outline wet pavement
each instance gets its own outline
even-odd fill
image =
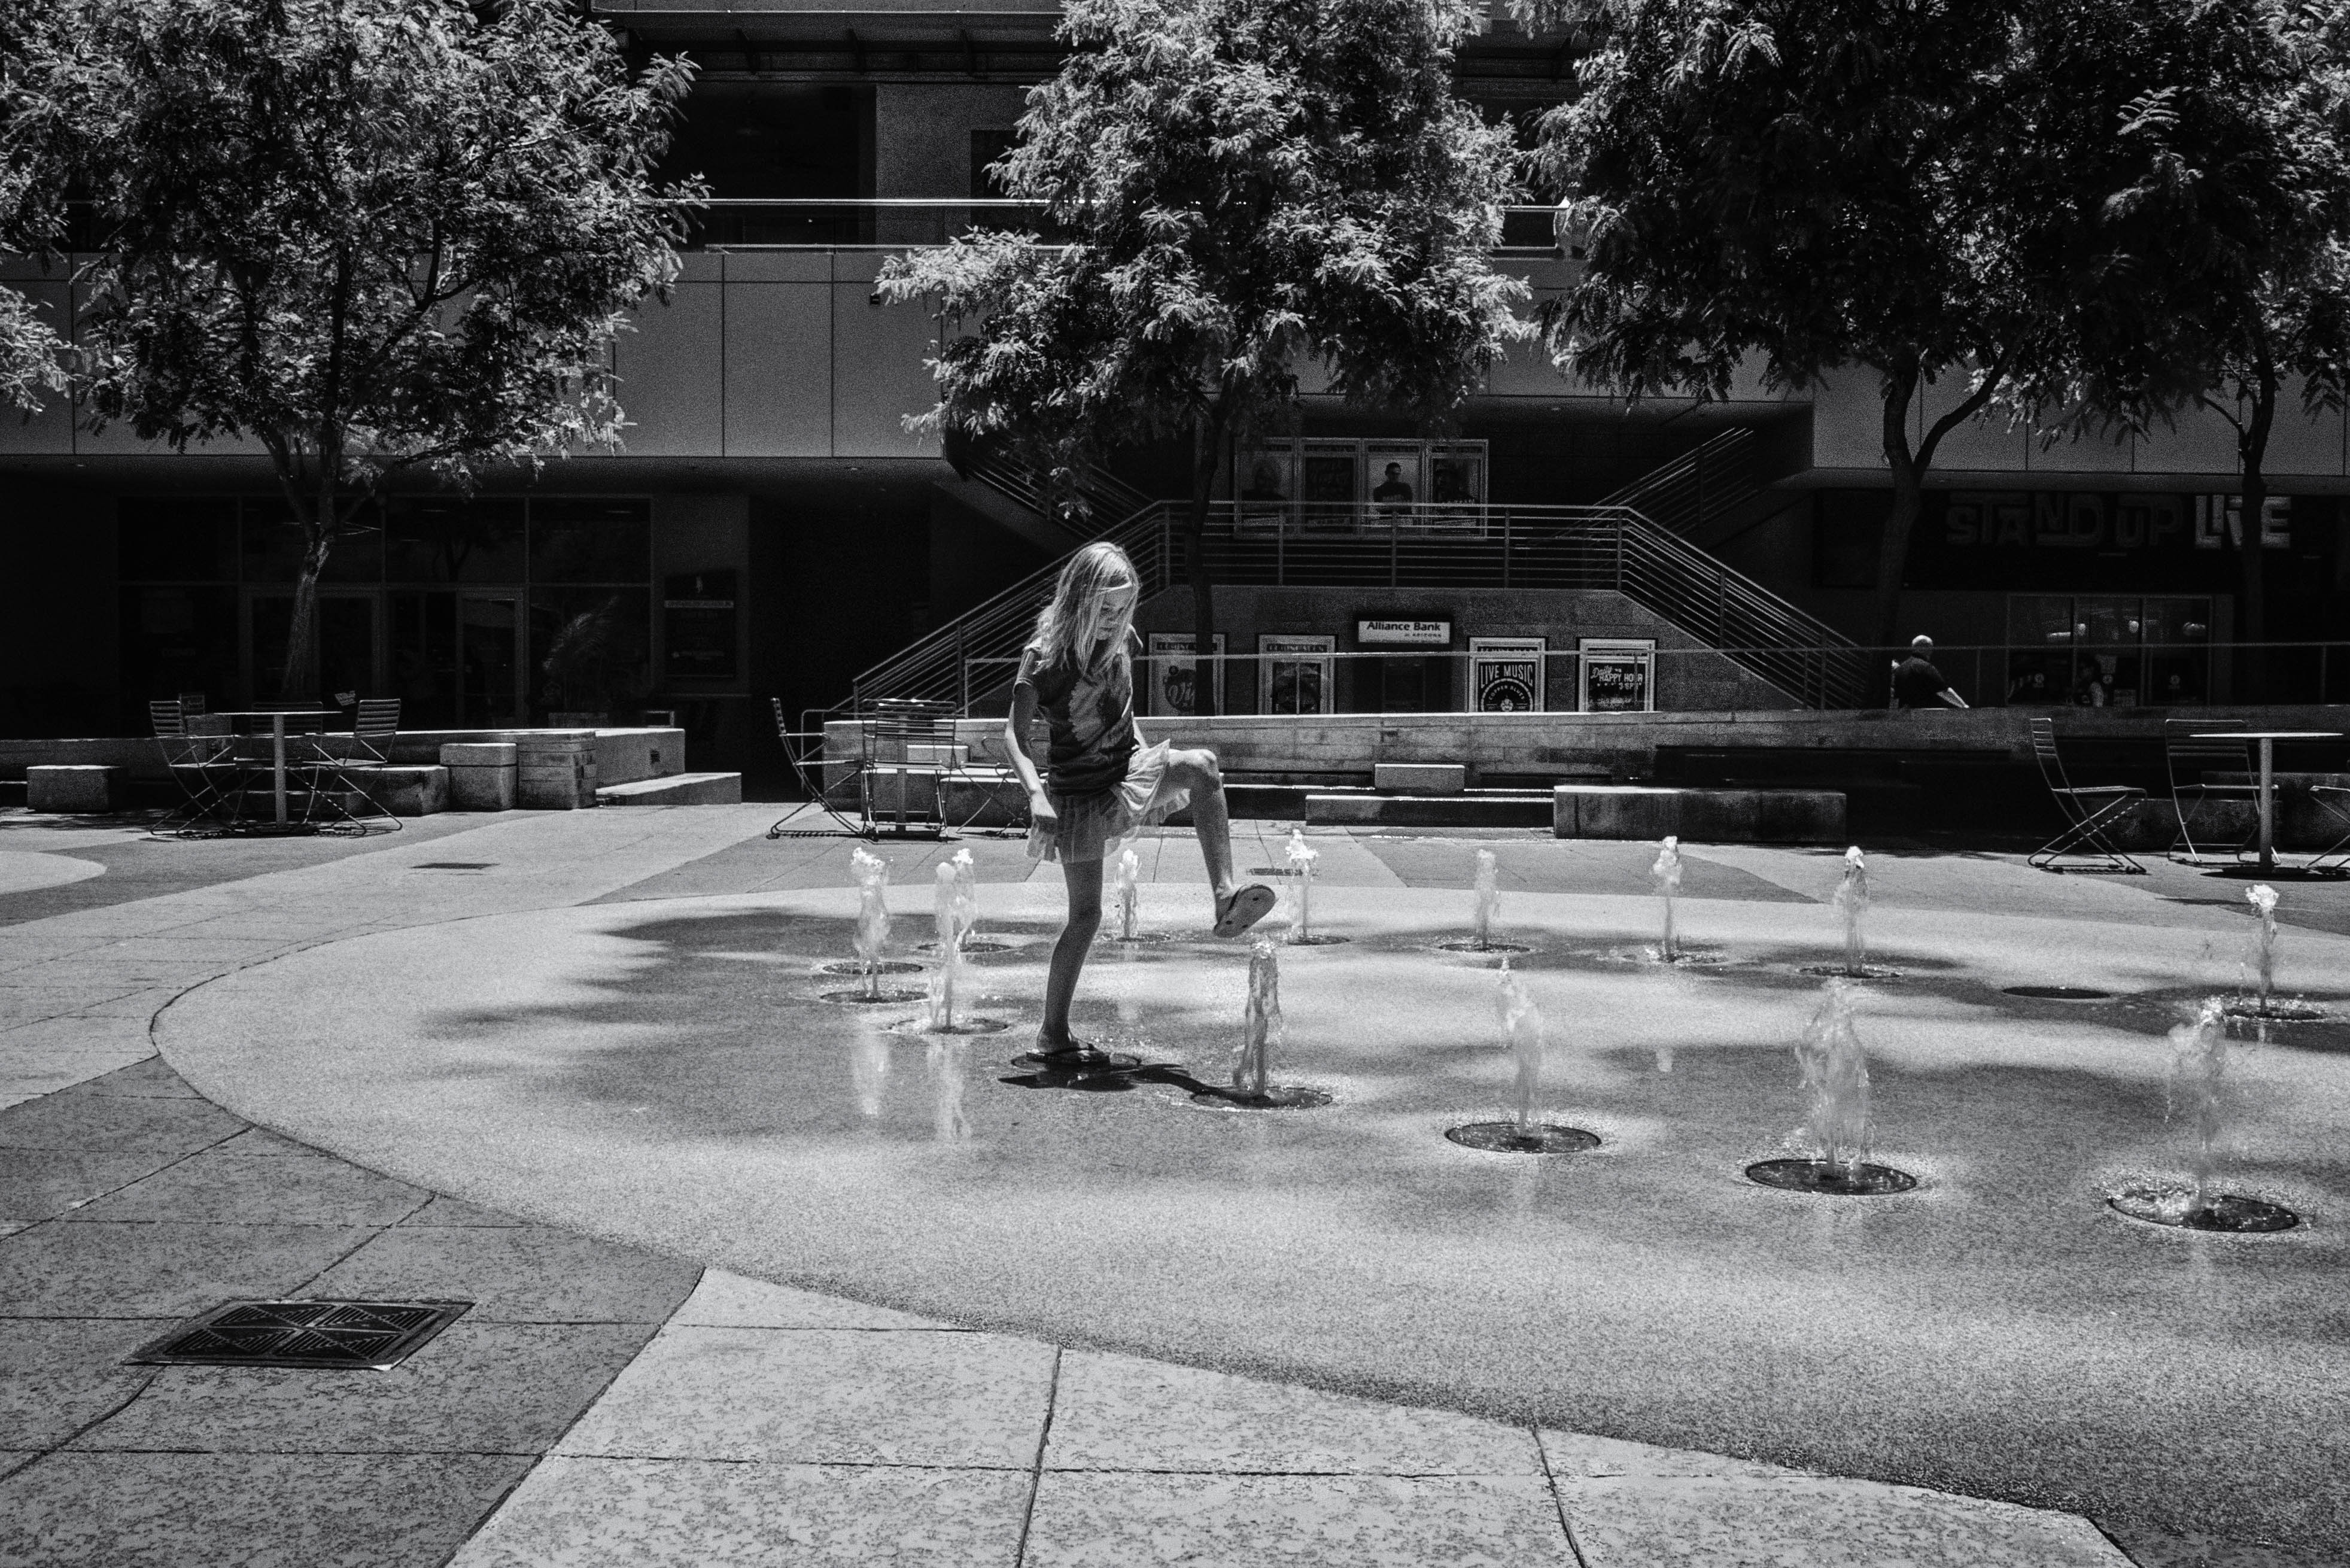
[[[1563,1421],[1508,1421],[1119,1352],[1113,1302],[1088,1332],[1024,1334],[950,1310],[916,1314],[755,1278],[677,1229],[615,1223],[564,1189],[531,1191],[535,1145],[482,1146],[464,1181],[403,1181],[338,1125],[321,1148],[272,1135],[203,1098],[151,1047],[221,975],[262,993],[293,954],[323,943],[364,959],[370,943],[470,936],[603,904],[772,895],[844,883],[845,844],[760,838],[772,809],[712,807],[512,817],[258,870],[230,857],[174,866],[140,898],[93,899],[128,848],[30,839],[20,814],[0,814],[0,851],[99,859],[109,869],[0,891],[0,1561],[69,1563],[1983,1563],[2303,1564],[2334,1560],[2334,1541],[2301,1519],[2282,1548],[2128,1517],[2076,1515],[1583,1434]],[[457,1296],[476,1305],[393,1373],[129,1366],[121,1357],[180,1317],[233,1294]],[[1878,877],[1886,909],[1989,909],[2178,928],[2188,949],[2241,942],[2241,919],[2190,874],[2092,889],[1989,859],[1922,857]],[[1833,854],[1698,848],[1688,894],[1750,919],[1774,907],[1825,929]],[[466,1110],[545,1094],[501,1032],[577,1006],[569,981],[520,971],[474,1008]],[[1638,891],[1638,846],[1555,845],[1530,834],[1503,838],[1504,890],[1597,908]],[[1328,888],[1467,888],[1467,838],[1317,834]],[[242,1028],[364,1061],[401,1033],[367,992],[244,1012]],[[386,994],[448,997],[464,963],[414,967],[429,945],[361,972]],[[1185,837],[1145,846],[1170,909],[1201,873]],[[1026,881],[1022,845],[974,839],[983,881]],[[639,1177],[645,1190],[730,1179],[687,1155]],[[627,941],[607,952],[598,984],[625,996],[650,966]],[[774,947],[705,946],[708,965],[761,976]],[[931,848],[889,851],[925,903]],[[2339,1358],[2340,1338],[2324,1318],[2302,1331],[2312,1358]],[[2318,1167],[2315,1224],[2330,1226],[2341,1171]],[[1679,1383],[1673,1398],[1736,1403],[1747,1390]],[[1279,864],[1272,831],[1240,847],[1244,864]],[[2334,1441],[2279,1409],[2279,1439]],[[449,1194],[467,1186],[520,1199],[492,1209]],[[971,1045],[993,1064],[1019,1036]]]

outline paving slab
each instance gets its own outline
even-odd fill
[[[1319,1568],[1574,1568],[1575,1561],[1548,1485],[1535,1477],[1214,1476],[1053,1472],[1041,1479],[1023,1560],[1024,1568],[1088,1568],[1182,1564],[1184,1568],[1258,1568],[1268,1563]]]
[[[239,1118],[203,1100],[164,1097],[135,1098],[96,1095],[78,1086],[45,1096],[36,1102],[0,1111],[0,1147],[82,1152],[151,1152],[191,1154],[233,1137],[246,1125]]]
[[[1014,1568],[1032,1481],[1020,1472],[899,1467],[875,1468],[555,1457],[541,1463],[492,1521],[460,1552],[450,1568],[647,1568],[666,1563],[704,1568],[861,1568],[882,1563],[899,1568]]]
[[[66,1224],[53,1220],[19,1231],[6,1238],[5,1270],[0,1270],[0,1316],[182,1316],[201,1312],[232,1298],[329,1293],[302,1287],[373,1232],[353,1227],[144,1223]]]
[[[172,1324],[171,1319],[19,1319],[7,1322],[0,1334],[0,1448],[37,1450],[55,1447],[125,1404],[154,1377],[155,1367],[123,1366],[123,1358]]]
[[[89,1093],[99,1096],[198,1099],[202,1097],[161,1057],[152,1054],[151,1044],[147,1044],[144,1028],[138,1031],[139,1044],[146,1048],[146,1053],[136,1062],[89,1081]],[[118,1023],[122,1021],[88,1021],[94,1023]]]
[[[527,1227],[529,1221],[500,1211],[487,1209],[442,1195],[436,1195],[421,1207],[403,1219],[400,1223],[411,1227],[484,1227],[506,1229]]]
[[[476,1322],[660,1324],[691,1293],[699,1267],[654,1258],[641,1251],[544,1227],[404,1227],[381,1232],[316,1281],[312,1294],[363,1298],[467,1299],[478,1303],[470,1316]]]
[[[1678,1568],[1735,1564],[1739,1568],[1878,1568],[1892,1562],[1921,1568],[2130,1568],[2129,1560],[2087,1521],[2075,1516],[1912,1489],[1829,1478],[1623,1477],[1563,1481],[1558,1492],[1586,1568]]]
[[[529,1459],[515,1456],[338,1454],[269,1455],[66,1453],[48,1455],[0,1480],[0,1563],[51,1568],[181,1568],[234,1563],[235,1568],[439,1568],[529,1467]]]
[[[427,1191],[331,1158],[315,1154],[258,1156],[229,1152],[242,1137],[183,1158],[80,1207],[66,1217],[69,1221],[165,1220],[349,1226],[390,1226],[420,1209],[431,1196]]]
[[[768,1283],[717,1269],[709,1269],[671,1321],[678,1325],[744,1328],[857,1329],[874,1331],[961,1331],[957,1325],[830,1295]]]
[[[462,1318],[392,1370],[168,1366],[129,1407],[76,1440],[77,1449],[227,1453],[398,1452],[543,1454],[635,1355],[649,1335],[639,1325],[476,1324]]]
[[[1046,1345],[993,1335],[672,1326],[663,1330],[559,1446],[564,1455],[1030,1469],[1044,1435],[1055,1352]]]
[[[175,1153],[158,1151],[105,1153],[0,1147],[0,1217],[27,1222],[51,1218],[132,1184],[186,1157]]]
[[[1045,1463],[1047,1469],[1220,1472],[1305,1472],[1360,1475],[1541,1476],[1545,1472],[1531,1430],[1439,1410],[1411,1408],[1132,1357],[1069,1351],[1062,1358]]]

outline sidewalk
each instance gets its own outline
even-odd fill
[[[218,974],[325,940],[490,913],[748,888],[747,866],[779,880],[823,875],[839,846],[762,842],[767,809],[687,808],[518,817],[113,904],[88,901],[109,872],[1,896],[0,1033],[0,1563],[118,1565],[941,1563],[1461,1563],[1655,1564],[2287,1565],[2313,1559],[2115,1526],[2129,1553],[2077,1516],[1372,1402],[926,1320],[759,1282],[470,1207],[254,1128],[197,1096],[147,1045],[148,1021],[177,994]],[[182,1317],[234,1296],[460,1297],[475,1306],[402,1367],[389,1373],[122,1366],[122,1356]],[[1328,871],[1376,887],[1390,863],[1346,838],[1324,843]],[[1025,875],[1017,844],[985,846],[993,876]],[[1189,844],[1166,842],[1162,876],[1196,876]],[[0,854],[27,843],[0,820]]]

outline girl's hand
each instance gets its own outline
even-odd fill
[[[1032,819],[1037,827],[1047,829],[1058,828],[1057,814],[1045,793],[1039,790],[1032,792],[1031,800]]]

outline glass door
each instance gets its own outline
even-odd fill
[[[468,727],[504,727],[519,725],[522,718],[524,662],[520,651],[524,618],[520,594],[465,594],[460,602],[457,648],[460,665],[460,722]]]

